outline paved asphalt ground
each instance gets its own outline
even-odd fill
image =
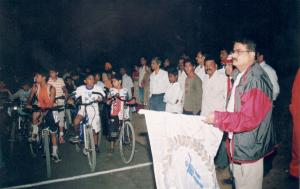
[[[94,174],[102,173],[106,171],[104,174],[97,176],[88,176],[88,178],[81,179],[77,177],[76,181],[59,182],[36,187],[37,188],[100,188],[126,188],[130,189],[141,188],[155,188],[155,184],[152,165],[150,156],[145,146],[138,143],[137,142],[135,155],[134,159],[131,163],[127,165],[122,162],[120,157],[119,148],[117,147],[115,151],[111,156],[106,151],[108,144],[104,137],[102,139],[101,151],[97,156],[97,165]],[[14,157],[9,160],[9,170],[5,178],[0,178],[0,187],[21,185],[43,181],[47,180],[46,173],[46,167],[45,158],[41,157],[31,158],[28,146],[25,141],[24,143],[19,144]],[[75,176],[90,174],[91,173],[87,162],[87,158],[80,152],[76,152],[75,146],[66,142],[65,144],[59,146],[59,151],[61,155],[62,161],[58,163],[51,162],[52,171],[52,175],[51,179],[69,178],[69,179]],[[121,171],[117,169],[128,167],[126,170]],[[141,167],[134,167],[136,166],[143,166]]]
[[[145,125],[145,121],[143,116],[135,114],[133,119],[138,143],[137,143],[135,156],[133,162],[126,166],[121,160],[118,148],[111,157],[106,153],[107,144],[106,140],[102,137],[101,153],[97,155],[97,167],[95,173],[97,176],[86,175],[91,173],[88,166],[86,157],[76,151],[74,146],[68,143],[59,146],[62,162],[56,164],[52,163],[53,176],[49,181],[46,177],[45,159],[41,157],[33,159],[30,155],[27,143],[25,142],[18,144],[14,156],[8,159],[8,172],[5,174],[0,174],[0,188],[10,186],[22,185],[26,184],[52,181],[55,183],[32,187],[34,188],[51,189],[49,188],[62,189],[69,189],[67,188],[77,189],[86,188],[91,189],[95,188],[141,189],[150,189],[155,188],[155,183],[153,169],[151,162],[151,154],[149,144],[147,140],[147,130]],[[278,135],[279,148],[273,162],[273,167],[268,173],[264,179],[264,189],[295,189],[300,188],[299,183],[288,179],[287,168],[290,160],[291,136],[291,118],[287,108],[290,100],[291,78],[285,80],[285,83],[281,83],[281,93],[275,105],[274,112],[274,122]],[[221,189],[232,189],[231,185],[226,185],[222,183],[222,179],[229,177],[228,169],[224,170],[217,170],[217,174]],[[127,166],[126,170],[118,170]],[[70,181],[57,182],[68,179]],[[88,177],[86,178],[78,178],[80,177]]]

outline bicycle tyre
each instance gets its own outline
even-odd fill
[[[86,151],[89,165],[90,167],[91,172],[94,172],[96,167],[96,156],[95,145],[93,136],[93,132],[91,126],[87,126],[86,128],[85,126],[85,138],[86,136],[85,144],[85,148],[84,150]]]
[[[122,127],[120,133],[119,139],[120,145],[120,153],[122,161],[126,164],[129,164],[133,159],[135,151],[135,134],[134,129],[132,125],[129,121],[126,121]]]
[[[47,178],[51,178],[51,163],[50,154],[49,141],[50,143],[49,136],[49,131],[45,131],[47,130],[43,131],[43,139],[44,151],[46,158],[46,166],[47,174]]]
[[[14,147],[16,140],[16,131],[17,127],[16,129],[17,125],[16,120],[13,120],[11,128],[9,141],[10,143],[10,156],[12,157],[14,151]]]

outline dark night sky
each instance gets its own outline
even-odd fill
[[[104,60],[110,60],[117,65],[132,65],[137,63],[138,57],[144,55],[150,58],[157,55],[162,58],[169,57],[174,61],[182,52],[194,57],[196,51],[200,49],[218,55],[218,51],[224,47],[231,50],[233,40],[238,37],[249,37],[257,42],[258,47],[266,51],[270,64],[277,69],[288,71],[295,68],[299,61],[299,47],[300,41],[298,36],[299,30],[299,17],[300,3],[296,0],[245,0],[241,1],[233,0],[214,1],[210,0],[127,0],[63,0],[55,1],[33,0],[0,0],[0,65],[7,73],[12,72],[19,74],[34,69],[39,65],[47,68],[51,63],[61,67],[64,65],[91,65],[95,67],[102,67]]]

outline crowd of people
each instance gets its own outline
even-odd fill
[[[262,188],[263,170],[263,158],[275,150],[276,142],[275,132],[273,128],[272,117],[273,103],[280,92],[276,71],[265,62],[265,55],[263,51],[258,51],[254,42],[247,40],[238,40],[234,43],[233,52],[221,48],[219,57],[215,57],[205,51],[198,51],[194,58],[184,55],[180,56],[177,63],[171,62],[168,58],[163,61],[156,57],[149,60],[145,57],[141,57],[138,64],[134,66],[130,74],[125,67],[114,68],[112,63],[106,62],[102,73],[96,70],[92,71],[88,67],[84,70],[78,68],[73,71],[65,70],[60,74],[58,69],[50,68],[47,73],[37,72],[34,77],[34,85],[26,81],[20,84],[20,89],[14,93],[9,90],[4,81],[0,81],[0,95],[19,100],[27,104],[28,109],[34,103],[43,108],[48,108],[66,103],[74,103],[69,97],[75,92],[76,98],[81,97],[84,103],[102,101],[104,96],[108,97],[117,94],[123,99],[132,99],[142,108],[179,114],[194,115],[200,115],[206,117],[205,121],[224,131],[224,136],[215,160],[216,167],[223,169],[232,163],[231,170],[236,188]],[[113,142],[117,135],[119,120],[128,119],[130,111],[134,112],[136,109],[128,109],[126,114],[120,113],[124,107],[123,101],[119,100],[114,101],[108,100],[100,109],[96,103],[86,111],[94,131],[95,145],[101,125],[107,127],[104,132],[112,142],[111,153],[113,149]],[[57,143],[65,144],[64,129],[64,118],[72,120],[76,133],[80,122],[86,114],[81,107],[74,117],[52,111],[47,115],[53,124],[51,128],[52,140],[52,154],[56,163],[60,161],[57,151]],[[37,136],[39,112],[32,115],[32,134],[29,141],[34,141]],[[78,140],[78,132],[75,136],[70,139],[74,141]],[[65,96],[66,100],[55,100],[61,96]],[[56,141],[56,132],[59,136],[59,142]],[[97,92],[103,95],[97,95],[92,92]]]

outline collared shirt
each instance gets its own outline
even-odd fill
[[[278,78],[275,70],[264,61],[263,62],[259,64],[267,74],[268,75],[271,82],[273,86],[273,101],[275,101],[280,92],[280,88],[278,82]]]
[[[146,66],[142,66],[144,67],[140,67],[139,70],[139,87],[143,87],[142,84],[144,77],[145,73],[146,74],[148,67]]]
[[[184,70],[183,71],[179,70],[178,71],[178,81],[182,89],[184,89],[185,83],[185,79],[186,81],[187,76]]]
[[[130,98],[132,97],[132,93],[131,90],[134,86],[133,87],[133,82],[131,78],[132,77],[130,77],[126,74],[125,73],[122,77],[122,85],[124,89],[125,87],[128,91],[128,97]]]
[[[154,94],[160,94],[165,93],[170,83],[168,77],[168,73],[166,71],[159,69],[158,73],[156,74],[154,70],[150,76],[150,96]]]
[[[195,72],[200,79],[203,80],[205,75],[206,75],[204,66],[201,67],[201,65],[198,65],[195,70]]]
[[[209,75],[205,75],[205,76],[202,83],[203,88],[202,105],[201,111],[201,115],[206,116],[207,116],[215,111],[225,111],[226,102],[227,86],[227,77],[222,73],[216,70],[213,75],[209,78]]]
[[[234,112],[235,102],[235,95],[236,87],[239,85],[240,81],[246,70],[244,70],[244,71],[238,74],[236,80],[234,82],[231,93],[227,107],[227,112]],[[233,135],[233,132],[229,132],[228,135],[229,139],[232,139]]]
[[[64,96],[63,87],[65,87],[65,83],[63,79],[61,78],[57,78],[55,81],[50,78],[49,77],[48,84],[49,84],[53,86],[55,88],[56,92],[56,97]]]
[[[183,106],[182,103],[183,94],[183,90],[181,87],[179,82],[174,82],[176,83],[170,83],[170,84],[164,96],[164,101],[166,104],[166,112],[177,113],[182,113]]]

